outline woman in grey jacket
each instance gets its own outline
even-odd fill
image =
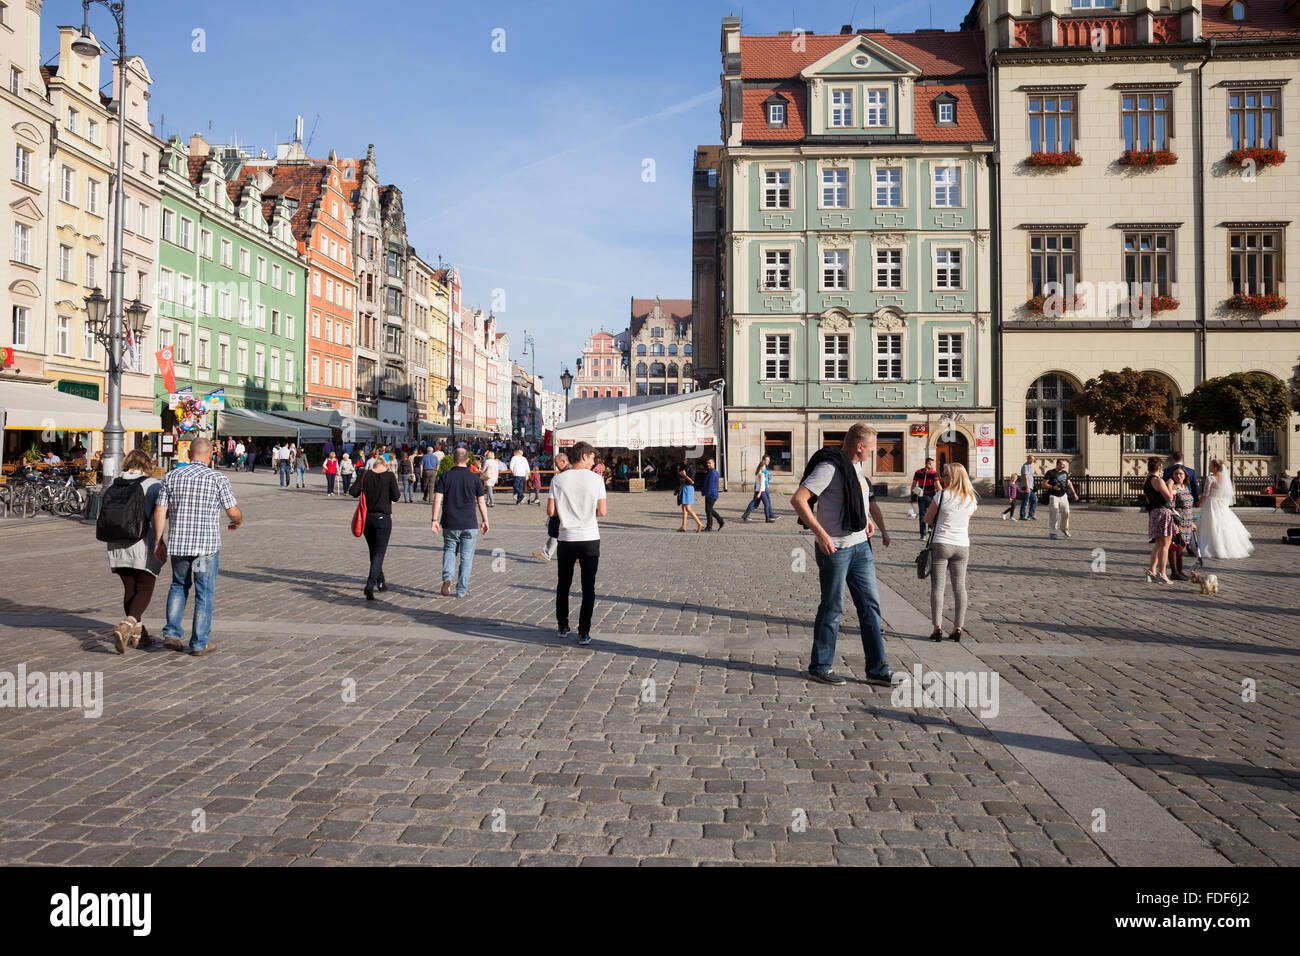
[[[150,603],[162,562],[155,557],[156,530],[153,525],[153,514],[162,484],[152,477],[153,462],[148,453],[136,448],[125,457],[120,478],[129,481],[143,479],[142,486],[145,498],[145,512],[148,517],[148,526],[144,537],[136,541],[113,541],[107,543],[109,568],[122,579],[124,619],[113,631],[115,647],[119,654],[125,653],[127,647],[149,646],[153,641],[143,624],[143,615]]]

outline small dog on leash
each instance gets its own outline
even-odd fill
[[[1207,595],[1217,595],[1219,590],[1218,576],[1212,573],[1204,574],[1194,570],[1190,575],[1192,583],[1200,583],[1200,593]]]

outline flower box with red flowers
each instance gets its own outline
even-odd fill
[[[1167,149],[1152,149],[1150,150],[1127,150],[1123,153],[1118,161],[1120,165],[1139,167],[1150,167],[1175,165],[1179,159],[1175,153]]]
[[[1145,300],[1140,296],[1132,300],[1131,310],[1136,314],[1150,313],[1152,314],[1177,309],[1181,303],[1172,295],[1154,295],[1150,301],[1149,307],[1145,304]]]
[[[1227,162],[1231,165],[1244,167],[1251,162],[1257,168],[1263,168],[1282,164],[1286,158],[1285,151],[1272,148],[1253,147],[1234,150],[1227,155]]]
[[[1287,304],[1286,298],[1277,294],[1236,293],[1226,300],[1226,307],[1230,310],[1260,313],[1279,311],[1285,308]]]
[[[1039,295],[1033,297],[1026,302],[1026,308],[1032,313],[1056,316],[1073,311],[1080,303],[1080,296],[1063,296],[1058,294],[1049,296]]]
[[[1035,152],[1026,157],[1025,164],[1032,167],[1041,168],[1055,168],[1076,167],[1082,165],[1082,160],[1078,153],[1070,151],[1062,152]]]

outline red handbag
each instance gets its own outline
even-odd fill
[[[367,505],[364,493],[364,479],[367,472],[363,471],[359,487],[358,504],[353,516],[351,526],[352,533],[357,537],[361,537],[364,533],[367,516]]]

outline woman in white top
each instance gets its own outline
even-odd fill
[[[1220,559],[1243,559],[1249,556],[1254,549],[1250,533],[1231,510],[1235,501],[1234,487],[1221,459],[1214,459],[1209,466],[1209,475],[1204,486],[1201,523],[1197,530],[1202,557]]]
[[[931,641],[943,640],[942,621],[946,574],[951,576],[955,601],[954,629],[949,636],[951,640],[961,641],[967,604],[965,577],[969,553],[968,524],[978,505],[978,499],[964,466],[950,463],[943,466],[940,482],[941,490],[927,511],[924,521],[932,527],[931,550],[932,563],[930,605],[934,630],[930,636]]]

